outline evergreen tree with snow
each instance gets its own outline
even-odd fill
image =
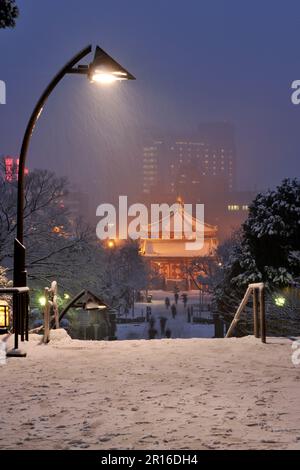
[[[241,230],[237,233],[219,249],[219,256],[222,263],[222,277],[215,289],[215,298],[218,309],[229,321],[240,302],[249,283],[260,282],[265,282],[269,292],[298,283],[300,278],[300,182],[296,179],[285,179],[276,189],[258,194],[249,208],[249,215]]]
[[[15,0],[0,0],[0,28],[4,29],[5,28],[11,28],[15,27],[15,22],[16,18],[19,16],[19,10],[17,6],[16,5]]]
[[[270,190],[265,193],[258,195],[250,207],[248,218],[243,226],[243,241],[242,245],[246,248],[242,258],[243,262],[242,266],[246,267],[245,272],[251,268],[259,280],[263,281],[273,286],[283,287],[291,284],[294,280],[300,276],[300,182],[296,179],[286,179],[274,190]]]

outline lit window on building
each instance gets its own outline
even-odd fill
[[[240,206],[238,205],[228,205],[228,210],[231,211],[238,211],[240,210]]]

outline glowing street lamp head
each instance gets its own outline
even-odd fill
[[[135,77],[131,74],[125,69],[102,49],[97,45],[93,62],[89,65],[89,78],[92,83],[94,82],[102,84],[111,84],[118,81],[129,80],[135,80]]]
[[[121,73],[115,72],[106,71],[105,69],[96,69],[91,76],[91,82],[96,82],[102,84],[110,84],[116,82],[116,81],[127,80],[126,76],[122,76]]]

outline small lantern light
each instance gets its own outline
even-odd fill
[[[45,307],[46,305],[46,297],[44,296],[40,296],[38,299],[38,301],[41,307]]]
[[[9,306],[7,302],[3,300],[0,300],[0,334],[5,333],[8,331],[10,321],[9,314]]]
[[[284,307],[286,302],[286,301],[285,297],[279,296],[275,298],[275,305],[279,307]]]
[[[115,241],[111,239],[107,242],[107,245],[110,250],[111,249],[115,248]]]

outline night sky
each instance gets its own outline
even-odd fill
[[[299,37],[300,33],[300,1],[254,0],[248,2],[237,0],[42,0],[18,0],[20,15],[15,29],[0,31],[0,78],[7,83],[7,105],[0,105],[0,154],[17,155],[26,123],[35,102],[45,86],[62,65],[87,44],[98,44],[136,76],[138,81],[118,84],[115,88],[100,89],[80,76],[67,76],[49,100],[35,131],[28,162],[29,167],[49,168],[70,176],[72,180],[99,193],[99,199],[110,186],[109,181],[111,173],[118,177],[130,175],[136,158],[134,150],[141,127],[194,130],[201,121],[225,120],[233,122],[236,129],[238,160],[238,179],[240,189],[259,189],[275,185],[288,176],[299,176],[300,137],[299,133],[300,107],[292,105],[290,87],[293,80],[300,79]],[[131,185],[136,183],[129,179]]]

